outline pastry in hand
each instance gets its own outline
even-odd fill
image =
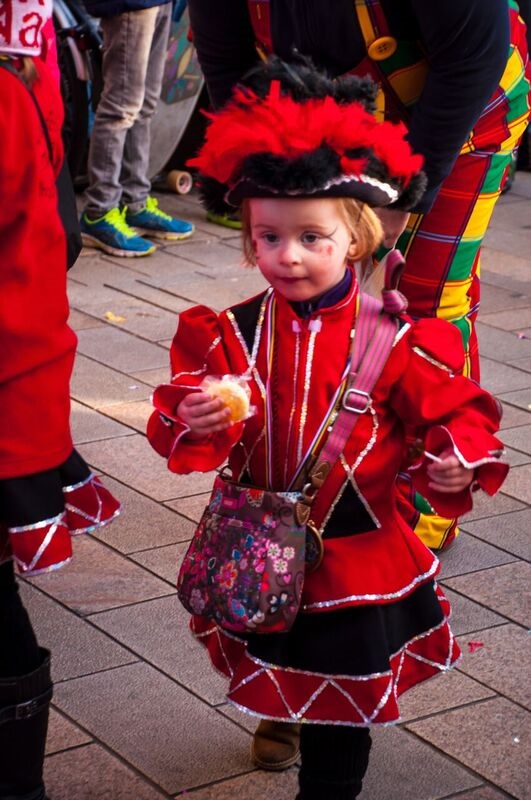
[[[213,398],[219,397],[227,408],[230,410],[230,422],[233,424],[244,420],[249,416],[250,406],[250,391],[247,385],[239,378],[232,376],[224,376],[220,379],[209,377],[204,381],[201,387],[207,394]]]

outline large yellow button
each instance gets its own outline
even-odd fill
[[[368,54],[371,59],[375,61],[379,61],[387,59],[395,53],[398,45],[397,40],[390,36],[383,36],[374,40],[368,48]]]

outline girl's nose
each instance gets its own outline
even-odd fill
[[[298,246],[296,242],[290,241],[284,243],[281,247],[279,255],[280,262],[283,264],[290,265],[300,263],[300,251]]]

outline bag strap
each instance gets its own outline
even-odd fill
[[[299,525],[308,522],[311,508],[317,493],[340,455],[360,416],[372,408],[371,393],[388,359],[399,325],[397,314],[406,309],[407,301],[403,295],[393,287],[405,262],[398,250],[389,252],[386,267],[386,287],[380,300],[364,293],[360,293],[358,317],[356,322],[348,384],[341,401],[341,405],[324,444],[309,472],[308,480],[301,490],[301,498],[295,507]]]

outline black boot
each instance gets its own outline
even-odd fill
[[[301,765],[299,776],[300,791],[295,800],[353,800],[361,793],[362,781],[368,766],[371,739],[368,728],[359,728],[337,725],[317,725],[310,724],[302,726],[300,739]]]
[[[50,703],[52,695],[52,683],[50,675],[50,652],[40,648],[41,664],[37,669],[28,674],[11,678],[0,678],[0,757],[2,764],[0,771],[0,800],[46,800],[42,773]]]

